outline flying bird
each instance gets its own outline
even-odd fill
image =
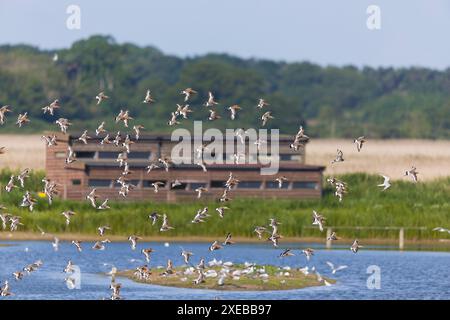
[[[415,184],[416,182],[417,184],[418,179],[417,177],[418,173],[416,167],[412,166],[413,167],[409,170],[405,171],[404,177],[405,176],[410,176]]]
[[[267,106],[270,104],[268,103],[263,99],[261,97],[258,102],[257,108],[262,109],[266,106]]]
[[[366,136],[361,136],[355,139],[354,140],[355,145],[356,143],[357,151],[360,152],[362,148],[364,143],[366,142],[365,137]]]
[[[335,268],[334,264],[328,261],[325,263],[330,267],[332,274],[334,274],[338,271],[348,268],[348,266],[347,265],[343,265],[336,267]]]
[[[265,126],[270,119],[274,119],[275,118],[271,115],[271,111],[268,111],[263,114],[261,118],[262,122],[262,126]]]
[[[343,152],[339,149],[337,149],[337,153],[335,159],[330,163],[333,164],[339,162],[343,162],[344,160],[343,156]]]
[[[130,240],[131,245],[131,249],[133,250],[137,249],[136,248],[137,241],[141,239],[142,238],[134,235],[132,235],[128,237],[129,242]]]
[[[218,104],[219,103],[215,101],[213,93],[210,90],[208,93],[208,99],[204,104],[204,106],[209,107],[211,107]]]
[[[103,91],[99,93],[95,98],[97,101],[97,105],[98,105],[103,101],[109,99],[109,95],[108,97]]]
[[[360,251],[358,250],[364,246],[359,245],[359,241],[358,240],[354,240],[353,244],[351,245],[350,250],[354,253],[358,253],[356,252]]]
[[[187,102],[190,98],[193,95],[197,94],[197,91],[196,91],[191,88],[187,88],[183,90],[180,93],[180,94],[185,96],[184,101]]]
[[[291,252],[291,249],[287,249],[283,251],[279,256],[281,258],[287,257],[290,256],[295,256],[295,254]]]
[[[151,91],[148,89],[147,88],[145,99],[144,97],[143,103],[150,104],[154,102],[155,101],[151,94]]]
[[[5,105],[0,108],[0,125],[3,125],[5,123],[6,117],[6,113],[11,112],[12,112],[9,105]]]
[[[384,191],[391,187],[390,178],[390,177],[384,175],[380,175],[384,178],[384,180],[382,184],[379,184],[376,186],[383,187],[382,191]]]

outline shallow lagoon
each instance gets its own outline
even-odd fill
[[[398,251],[391,248],[367,247],[354,255],[348,248],[335,246],[332,250],[326,250],[322,245],[312,244],[283,244],[278,250],[269,244],[238,244],[213,252],[208,252],[208,243],[172,243],[166,248],[162,242],[138,243],[136,251],[131,251],[129,243],[109,243],[105,251],[92,250],[92,242],[83,243],[83,251],[79,254],[69,242],[61,242],[59,251],[55,252],[49,241],[5,241],[0,244],[11,244],[0,248],[0,281],[9,280],[13,296],[2,299],[106,299],[110,293],[109,286],[110,278],[102,274],[111,270],[112,264],[120,270],[131,269],[145,263],[140,250],[151,246],[154,250],[151,266],[164,265],[169,257],[177,265],[184,264],[181,255],[181,247],[194,253],[192,260],[195,264],[202,256],[208,261],[214,259],[242,263],[246,261],[254,263],[296,267],[315,266],[319,273],[337,280],[336,285],[285,291],[243,292],[188,289],[166,287],[137,283],[124,278],[117,278],[124,285],[121,294],[125,299],[312,299],[450,299],[450,252]],[[81,269],[81,289],[68,289],[64,280],[68,276],[62,272],[70,258]],[[19,281],[13,280],[12,273],[39,259],[44,262],[43,266],[37,271]],[[367,288],[368,266],[379,266],[381,273],[381,289],[371,289]],[[315,254],[309,263],[299,250],[308,247],[316,248]],[[282,248],[293,248],[296,256],[283,259],[277,258]],[[336,265],[348,265],[349,267],[332,275],[326,261],[330,261]]]

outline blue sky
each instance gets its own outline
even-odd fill
[[[110,34],[119,42],[130,42],[143,46],[152,45],[167,53],[182,56],[200,55],[211,52],[227,53],[246,58],[250,57],[289,61],[302,61],[306,60],[324,65],[391,66],[399,67],[420,66],[442,69],[450,67],[450,0],[328,0],[305,1],[301,0],[193,0],[187,1],[177,0],[151,1],[135,0],[69,0],[0,0],[0,44],[26,43],[49,49],[68,47],[75,41],[96,34]],[[81,8],[81,30],[68,30],[66,26],[66,7],[73,3]],[[372,31],[366,27],[366,8],[373,3],[381,8],[381,30]]]

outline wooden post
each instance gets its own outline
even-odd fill
[[[329,239],[332,233],[332,229],[331,228],[327,228],[327,233],[326,238],[327,236],[326,244],[326,248],[329,249],[331,248],[332,241],[330,240]]]
[[[67,200],[67,186],[65,183],[63,186],[63,199],[66,200]]]
[[[404,228],[400,228],[399,233],[399,249],[402,250],[404,249]]]

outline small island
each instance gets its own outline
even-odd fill
[[[194,272],[186,274],[186,267],[179,267],[173,268],[172,273],[167,274],[164,268],[158,268],[152,269],[151,274],[145,279],[136,275],[135,270],[118,271],[115,275],[125,277],[137,282],[165,286],[184,288],[207,289],[213,290],[236,291],[259,291],[288,290],[335,284],[335,280],[324,277],[317,276],[315,272],[306,274],[301,270],[292,268],[284,268],[273,266],[255,266],[253,272],[246,274],[241,272],[240,276],[232,276],[233,272],[237,270],[244,270],[249,269],[243,265],[235,265],[229,268],[229,276],[223,277],[223,283],[218,284],[221,277],[220,270],[224,267],[220,266],[214,266],[206,268],[204,282],[197,284],[193,282],[198,278],[198,273]]]

